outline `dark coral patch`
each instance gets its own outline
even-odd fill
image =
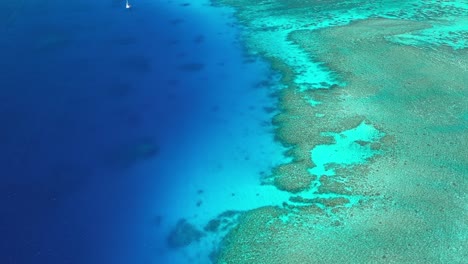
[[[184,219],[180,219],[172,230],[167,238],[167,242],[170,248],[181,248],[189,245],[194,242],[199,241],[204,234],[194,226],[188,222]]]
[[[219,228],[220,224],[221,226],[221,221],[218,219],[214,219],[210,221],[209,221],[207,225],[204,228],[205,231],[210,232],[217,232]]]

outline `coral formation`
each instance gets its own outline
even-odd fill
[[[287,153],[293,160],[274,169],[271,183],[279,189],[295,194],[281,207],[263,207],[244,213],[240,218],[238,226],[229,232],[216,259],[217,263],[462,263],[467,257],[468,225],[466,221],[468,155],[467,113],[468,53],[463,41],[466,31],[460,24],[468,15],[468,7],[449,1],[407,1],[394,4],[389,0],[370,4],[359,1],[274,1],[220,0],[216,1],[236,8],[238,20],[245,26],[244,41],[249,52],[263,56],[282,76],[283,89],[280,94],[280,111],[274,118],[277,139],[290,148]],[[428,16],[447,21],[428,20]]]
[[[170,248],[179,248],[187,246],[194,242],[198,241],[204,235],[202,231],[199,230],[194,226],[188,222],[184,219],[180,219],[170,233],[167,238],[167,242]]]

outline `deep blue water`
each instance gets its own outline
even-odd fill
[[[26,1],[9,1],[1,12],[0,65],[0,169],[0,205],[2,211],[0,221],[0,263],[149,263],[157,258],[150,245],[146,233],[151,221],[148,217],[147,199],[151,184],[162,184],[169,179],[163,173],[132,173],[136,166],[154,159],[165,151],[165,147],[177,148],[178,137],[187,137],[182,128],[197,120],[193,118],[206,99],[206,95],[196,92],[196,84],[185,83],[185,75],[192,75],[204,69],[203,63],[184,54],[190,51],[176,45],[180,35],[191,34],[195,41],[183,45],[196,47],[203,39],[194,22],[193,32],[182,32],[178,28],[179,18],[169,10],[160,8],[157,1],[139,1],[133,10],[124,10],[122,1],[113,0],[101,1]]]
[[[259,123],[268,119],[261,109],[265,101],[257,102],[254,96],[246,97],[251,91],[240,86],[257,83],[262,70],[256,71],[256,66],[244,67],[240,45],[234,43],[237,30],[230,30],[231,14],[200,12],[215,9],[202,1],[197,5],[185,5],[183,1],[133,1],[134,8],[126,11],[123,0],[90,1],[63,1],[7,0],[0,12],[0,209],[0,263],[168,263],[165,235],[180,215],[168,215],[171,206],[184,214],[170,194],[177,193],[176,187],[190,177],[190,171],[183,171],[183,164],[188,161],[187,152],[207,143],[214,136],[229,149],[240,149],[218,136],[226,120],[234,120],[228,132],[248,142],[249,127],[258,132]],[[246,110],[253,112],[250,125],[244,121]],[[254,159],[249,166],[256,170],[260,161]],[[252,146],[256,150],[268,152],[268,148]],[[223,206],[213,205],[212,215]],[[242,155],[249,155],[248,150],[242,149]],[[208,149],[201,154],[209,156]],[[241,168],[237,162],[230,165]]]

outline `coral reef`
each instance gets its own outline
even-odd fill
[[[277,139],[290,148],[287,154],[293,160],[274,169],[271,183],[279,189],[295,194],[280,207],[263,207],[245,213],[240,217],[238,225],[229,232],[216,258],[216,263],[462,263],[467,257],[468,225],[466,221],[468,154],[467,113],[468,53],[463,41],[466,31],[460,24],[468,15],[468,7],[457,5],[452,1],[406,1],[393,4],[388,0],[370,4],[359,1],[274,1],[220,0],[216,2],[236,8],[238,20],[245,26],[244,41],[249,53],[262,55],[282,76],[283,89],[280,94],[280,111],[274,118]],[[429,15],[440,20],[428,20]]]

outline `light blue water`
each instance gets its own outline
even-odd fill
[[[192,1],[188,6],[182,1],[133,1],[133,9],[125,10],[123,1],[40,1],[27,0],[5,2],[1,15],[0,61],[1,179],[1,205],[3,209],[0,225],[3,236],[0,246],[0,262],[8,263],[204,263],[220,238],[207,237],[185,249],[170,249],[167,245],[167,235],[180,218],[185,218],[199,228],[225,210],[245,210],[281,201],[282,196],[271,187],[260,186],[260,176],[282,160],[282,149],[273,141],[272,128],[269,122],[275,101],[273,83],[260,83],[274,77],[267,65],[256,58],[246,58],[237,39],[238,32],[230,10],[211,7],[207,1]]]

